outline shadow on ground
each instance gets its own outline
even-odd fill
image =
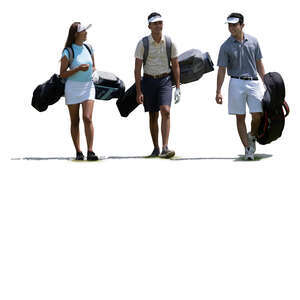
[[[11,158],[11,160],[31,160],[35,161],[46,160],[71,160],[71,161],[75,159],[74,157],[25,157],[21,158]]]
[[[237,158],[233,157],[177,157],[177,156],[171,159],[173,161],[177,161],[192,160],[233,160]]]
[[[272,155],[268,154],[255,154],[254,157],[254,161],[260,161],[260,160],[272,157]],[[244,159],[244,155],[239,155],[238,158],[235,158],[234,161],[241,161],[248,162]]]
[[[244,159],[244,155],[238,155],[238,157],[182,157],[176,156],[168,160],[172,161],[201,160],[224,160],[241,161],[245,161]],[[25,157],[21,158],[11,158],[11,160],[30,160],[35,161],[56,160],[61,160],[79,162],[84,162],[82,161],[76,161],[74,157]],[[160,159],[159,157],[139,156],[109,156],[105,157],[100,157],[99,161],[103,160],[116,159],[114,160],[123,159]],[[268,154],[255,154],[254,159],[254,161],[260,161],[260,160],[272,157],[272,155]]]

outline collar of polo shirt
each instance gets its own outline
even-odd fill
[[[244,33],[244,41],[248,41],[248,35]],[[230,36],[230,39],[234,42],[239,42],[232,36]]]
[[[151,34],[149,39],[150,43],[159,44],[159,43],[157,43],[153,38]],[[165,42],[165,38],[164,35],[162,35],[160,43],[163,43]]]

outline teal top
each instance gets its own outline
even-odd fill
[[[73,69],[78,66],[82,64],[89,64],[89,69],[86,71],[79,71],[66,79],[69,80],[83,82],[88,82],[92,80],[93,66],[92,58],[88,50],[84,45],[80,46],[76,44],[72,44],[72,47],[74,51],[74,56],[72,64],[68,68]],[[69,54],[67,49],[64,49],[62,56],[66,56],[69,61]],[[91,49],[92,54],[94,53],[93,49]]]

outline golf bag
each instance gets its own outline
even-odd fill
[[[285,87],[284,82],[280,74],[276,72],[270,72],[265,75],[263,80],[266,88],[262,102],[264,114],[260,124],[257,140],[260,144],[264,145],[270,143],[275,140],[279,138],[282,134],[284,127],[285,123],[285,119],[289,113],[289,109],[288,105],[285,100]]]
[[[36,88],[33,93],[32,102],[31,101],[32,106],[40,112],[41,112],[45,111],[48,107],[48,106],[53,104],[57,102],[64,94],[65,80],[56,74],[54,74],[51,78],[42,84],[38,85]]]
[[[113,98],[115,98],[122,99],[125,93],[125,86],[122,80],[121,81],[118,77],[111,73],[99,71],[95,71],[93,75],[93,80],[95,87],[96,93],[95,97],[96,99],[105,100],[109,100]]]
[[[197,49],[192,49],[185,52],[178,56],[178,58],[180,69],[180,84],[184,84],[196,81],[200,79],[204,74],[210,72],[214,70],[212,61],[208,52],[204,53]],[[172,84],[175,85],[175,81],[172,75]]]
[[[123,98],[117,100],[116,104],[120,113],[122,117],[126,117],[139,105],[136,100],[136,95],[137,97],[136,90],[136,86],[134,83],[125,93],[123,97]]]
[[[65,84],[65,80],[55,73],[51,78],[44,83],[37,86],[33,93],[32,102],[31,101],[32,106],[40,112],[47,110],[48,106],[53,104],[57,102],[64,94]],[[96,71],[96,73],[93,77],[93,81],[95,86],[95,98],[102,100],[109,100],[115,98],[122,99],[124,95],[125,91],[125,87],[123,81],[118,78],[114,74],[106,72]]]

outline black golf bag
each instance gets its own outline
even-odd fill
[[[270,143],[275,140],[279,138],[282,134],[284,127],[285,123],[285,119],[289,113],[289,109],[288,105],[285,100],[285,87],[284,82],[280,74],[276,72],[270,72],[265,75],[263,80],[266,87],[266,90],[262,101],[263,109],[264,114],[260,124],[257,140],[260,144],[264,145]]]

